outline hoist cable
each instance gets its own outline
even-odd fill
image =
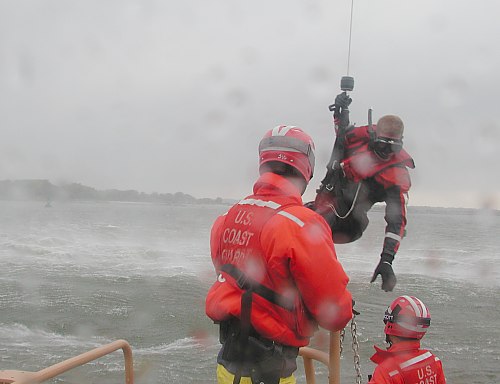
[[[351,48],[352,29],[353,21],[353,10],[354,0],[351,0],[351,10],[350,21],[349,34],[348,51],[347,70],[347,75],[349,75],[350,62]]]

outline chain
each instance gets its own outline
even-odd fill
[[[361,384],[362,378],[361,370],[360,366],[359,343],[357,335],[357,326],[355,320],[356,315],[353,315],[353,317],[351,321],[351,332],[353,341],[352,342],[352,349],[354,353],[354,367],[357,375],[356,382],[357,384]]]
[[[340,333],[340,356],[342,356],[343,348],[344,339],[345,335],[345,328],[343,328]]]

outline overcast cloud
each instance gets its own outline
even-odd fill
[[[334,138],[328,106],[339,91],[339,79],[346,74],[351,0],[309,0],[210,0],[112,0],[0,1],[0,179],[50,179],[53,183],[77,182],[100,189],[134,189],[146,192],[186,192],[198,197],[238,198],[249,193],[257,174],[257,144],[265,131],[280,123],[301,126],[315,138],[317,149],[316,175],[305,198],[311,198],[324,173]],[[351,119],[359,125],[366,123],[367,108],[374,107],[374,120],[385,114],[399,114],[406,123],[405,144],[418,166],[411,174],[413,183],[409,204],[418,205],[469,207],[493,206],[500,210],[500,179],[497,167],[500,144],[498,92],[500,88],[499,3],[492,0],[461,2],[455,1],[355,0],[350,71],[355,78]]]

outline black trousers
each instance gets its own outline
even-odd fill
[[[240,332],[241,328],[238,318],[220,323],[220,340],[223,346],[218,357],[218,363],[222,364],[226,369],[237,376],[247,376],[251,377],[253,383],[278,384],[281,377],[289,377],[296,369],[296,358],[298,354],[298,348],[280,344],[264,338],[257,334],[254,329],[251,329],[250,334],[247,340],[242,340]]]

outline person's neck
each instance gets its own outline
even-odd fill
[[[293,176],[291,177],[287,177],[287,178],[299,191],[301,196],[303,195],[307,187],[307,183],[305,181],[302,177],[297,177]]]
[[[397,336],[392,335],[388,335],[388,341],[390,344],[391,345],[397,344],[402,342],[415,341],[420,341],[417,339],[402,338]]]

